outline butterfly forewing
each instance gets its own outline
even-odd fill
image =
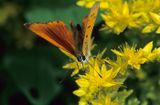
[[[94,24],[98,13],[100,3],[98,2],[96,2],[93,7],[92,7],[90,12],[83,20],[83,25],[84,37],[83,42],[82,51],[84,55],[84,56],[88,56],[88,55],[90,51],[90,46],[91,36]]]
[[[78,58],[84,58],[82,59],[83,61],[85,57],[88,57],[90,52],[91,40],[91,36],[93,28],[97,15],[99,7],[99,2],[98,2],[94,4],[94,5],[91,9],[90,13],[83,19],[82,27],[81,29],[80,25],[74,26],[71,22],[71,27],[72,31],[70,31],[64,23],[63,21],[54,21],[46,23],[36,23],[26,24],[24,25],[39,36],[48,41],[55,46],[69,53]],[[74,33],[74,38],[73,36]],[[80,59],[79,61],[81,61]]]
[[[66,51],[71,54],[75,56],[75,50],[76,48],[74,39],[72,33],[62,21],[52,21],[54,22],[42,23],[25,24],[25,26],[35,33],[39,36],[50,42],[50,43],[59,48]]]

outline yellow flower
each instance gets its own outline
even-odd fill
[[[144,13],[147,15],[149,14],[146,14],[152,11],[154,11],[158,12],[159,10],[160,5],[160,1],[158,0],[135,0],[131,3],[133,4],[133,9],[132,7],[133,12],[138,12]]]
[[[101,68],[99,66],[96,62],[94,68],[90,66],[90,68],[89,72],[86,76],[85,78],[88,78],[89,82],[93,84],[92,85],[96,86],[97,87],[110,87],[116,85],[121,83],[119,83],[114,81],[114,76],[115,78],[114,71],[115,70],[111,69],[107,70],[107,68],[105,64],[102,65]]]
[[[148,59],[150,59],[150,61],[156,60],[160,60],[160,47],[156,48],[155,48],[149,56]]]
[[[137,13],[141,14],[141,18],[138,19],[143,23],[142,28],[142,32],[144,33],[148,33],[156,30],[156,33],[159,33],[159,25],[160,25],[158,21],[160,21],[159,15],[160,7],[160,1],[158,0],[135,0],[133,3],[132,7],[132,11],[135,13]]]
[[[117,74],[115,76],[115,78],[118,73],[119,73],[123,75],[126,73],[128,65],[127,60],[127,59],[117,56],[117,60],[115,61],[113,61],[108,59],[104,60],[116,71],[114,71],[115,73],[113,74]],[[118,53],[118,52],[117,51],[117,53]]]
[[[111,6],[109,8],[109,12],[105,12],[107,13],[101,15],[104,20],[106,25],[105,27],[108,27],[108,29],[112,30],[116,33],[119,34],[124,31],[127,27],[130,28],[134,28],[132,27],[136,28],[140,27],[140,23],[141,23],[138,19],[141,15],[138,13],[133,13],[130,9],[130,4],[129,4],[126,2],[118,1],[120,2],[118,2],[115,4],[111,4]]]
[[[136,69],[140,69],[141,65],[147,62],[155,60],[160,60],[160,47],[153,49],[153,42],[150,42],[147,44],[142,48],[136,49],[136,45],[131,47],[127,44],[121,47],[120,51],[116,50],[112,50],[112,52],[116,54],[117,58],[116,61],[108,59],[109,58],[103,58],[104,52],[105,54],[106,49],[105,49],[95,57],[91,56],[89,58],[87,62],[82,64],[81,62],[78,62],[76,58],[62,50],[66,55],[73,59],[73,62],[70,63],[65,65],[64,68],[72,69],[74,70],[71,76],[77,76],[79,77],[75,81],[79,88],[72,93],[79,97],[80,97],[79,105],[90,105],[88,104],[97,105],[120,105],[119,101],[118,100],[114,100],[116,95],[112,92],[117,92],[119,88],[119,86],[120,88],[127,77],[126,73],[128,68],[128,66],[130,66]],[[138,76],[142,78],[144,76],[139,74]]]
[[[83,94],[85,90],[88,95],[88,92],[84,89],[88,88],[97,89],[99,87],[110,87],[116,85],[121,83],[119,83],[114,81],[112,76],[113,70],[106,70],[105,64],[104,66],[103,64],[100,72],[100,69],[97,64],[96,64],[95,68],[90,67],[89,73],[86,73],[88,74],[82,76],[81,74],[80,79],[76,80],[76,82],[81,88],[81,93],[83,89]],[[77,95],[79,96],[80,95],[76,94]],[[79,94],[79,89],[78,92]],[[75,92],[77,93],[77,91]]]
[[[77,5],[86,7],[87,8],[91,8],[95,2],[100,1],[100,8],[102,8],[103,9],[108,7],[108,0],[79,0],[78,2],[77,0]],[[109,0],[109,1],[110,1],[111,0]]]
[[[112,31],[117,34],[119,34],[125,30],[126,28],[133,29],[142,29],[142,33],[147,33],[155,31],[155,32],[159,34],[160,32],[160,12],[159,14],[160,8],[160,1],[158,0],[131,0],[133,1],[127,0],[80,0],[76,3],[80,6],[83,6],[89,8],[97,1],[100,1],[101,5],[101,9],[103,10],[101,14],[102,17],[105,22],[104,27],[101,29],[107,29],[108,31]]]
[[[154,31],[156,27],[155,26],[155,25],[151,23],[151,24],[146,25],[143,29],[142,32],[143,33],[148,33]]]
[[[74,91],[74,95],[75,93],[76,95],[81,97],[82,96],[92,94],[92,92],[98,91],[96,90],[99,88],[111,87],[113,86],[123,84],[119,82],[117,82],[114,80],[115,76],[115,73],[113,69],[109,69],[109,71],[106,66],[104,65],[106,64],[98,65],[98,64],[96,61],[93,66],[93,64],[92,62],[89,66],[89,69],[87,73],[84,74],[86,75],[80,75],[79,79],[76,80],[76,82],[80,88],[78,90]]]
[[[143,29],[142,32],[144,33],[148,33],[154,31],[156,31],[156,33],[160,34],[160,15],[158,14],[153,12],[149,12],[150,20],[151,22],[146,25]]]
[[[123,52],[121,52],[115,51],[117,50],[112,50],[114,53],[118,55],[118,54],[119,53],[122,54],[120,56],[122,55],[123,58],[127,59],[128,66],[129,65],[130,65],[135,68],[138,69],[140,69],[140,65],[144,63],[146,60],[147,59],[143,57],[143,53],[139,52],[135,50],[135,47],[131,47],[131,49],[127,44],[124,48],[123,46]],[[118,53],[115,53],[117,52],[118,52]]]
[[[96,58],[94,57],[90,57],[89,61],[90,62],[85,64],[86,66],[84,72],[84,74],[79,74],[79,78],[76,81],[76,82],[79,87],[79,89],[75,90],[73,93],[79,97],[80,97],[79,105],[88,105],[86,104],[89,100],[91,103],[93,99],[94,101],[94,97],[96,97],[100,91],[101,91],[106,88],[109,88],[119,86],[123,83],[115,79],[118,73],[117,70],[112,69],[114,68],[109,68],[106,66],[105,59],[102,59],[103,53],[104,55],[105,50],[104,50],[96,56]]]
[[[136,51],[135,47],[130,47],[126,44],[127,45],[123,46],[122,51],[112,50],[112,52],[113,52],[118,56],[124,59],[126,59],[127,64],[137,69],[140,69],[141,64],[143,64],[150,61],[156,60],[160,58],[159,55],[160,57],[160,48],[157,48],[152,51],[153,47],[153,42],[149,42],[144,48],[141,48],[137,50]]]
[[[150,12],[151,19],[154,21],[155,26],[156,30],[157,28],[156,33],[160,34],[160,15],[156,13]]]
[[[74,76],[79,73],[79,71],[83,69],[83,70],[89,67],[89,65],[90,65],[96,61],[100,66],[104,61],[102,58],[103,55],[106,50],[105,48],[103,51],[96,56],[96,59],[93,59],[95,58],[91,56],[91,58],[90,56],[86,63],[82,63],[77,60],[77,58],[72,55],[68,53],[63,50],[61,50],[63,53],[70,57],[70,58],[74,61],[63,66],[63,68],[68,69],[73,69],[74,70],[71,75],[72,76]]]

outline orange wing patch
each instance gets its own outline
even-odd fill
[[[63,50],[64,50],[73,55],[75,55],[75,50],[76,48],[74,39],[72,33],[67,27],[64,22],[60,21],[52,21],[54,22],[42,23],[36,23],[26,24],[24,25],[39,36],[48,41],[55,46]]]
[[[83,20],[83,24],[84,38],[83,42],[82,51],[85,56],[88,56],[90,51],[90,49],[91,45],[90,47],[91,36],[92,32],[96,18],[98,13],[100,2],[96,2],[93,7],[92,7],[90,12]]]

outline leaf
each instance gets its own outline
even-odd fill
[[[125,104],[125,100],[132,94],[133,90],[127,90],[129,91],[125,90],[123,91],[121,91],[116,94],[116,99],[114,100],[116,100],[120,103],[122,104],[120,105],[124,105]],[[128,105],[128,104],[127,103],[127,105]]]
[[[128,101],[127,105],[139,105],[140,103],[140,101],[136,98],[132,98]]]
[[[64,21],[69,27],[69,22],[72,21],[73,21],[74,24],[79,24],[77,23],[81,24],[82,23],[82,19],[89,13],[89,10],[84,8],[82,8],[75,6],[71,6],[65,9],[59,9],[61,8],[57,9],[41,8],[37,8],[29,10],[25,15],[26,19],[30,22],[45,22],[57,20],[61,20]],[[98,16],[97,22],[100,22],[102,19],[101,20],[100,16]]]
[[[44,0],[46,1],[42,0],[33,0],[31,1],[30,2],[30,8],[40,7],[53,8],[51,9],[60,8],[65,9],[70,6],[73,5],[77,4],[76,3],[76,1],[74,0],[70,0],[66,2],[67,1],[61,0]]]
[[[7,72],[8,72],[18,88],[30,101],[33,105],[48,105],[53,98],[60,92],[61,88],[61,87],[58,83],[57,79],[63,76],[59,69],[54,67],[53,63],[55,59],[52,55],[50,48],[48,51],[43,49],[36,49],[34,50],[28,51],[24,51],[14,52],[7,54],[4,58],[4,67]],[[50,54],[45,52],[49,52],[50,50]]]

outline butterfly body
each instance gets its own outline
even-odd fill
[[[92,8],[89,14],[83,19],[82,26],[78,25],[80,24],[75,25],[71,22],[70,24],[71,28],[71,30],[69,30],[63,21],[53,21],[46,23],[28,23],[24,24],[26,27],[35,33],[39,36],[46,40],[55,46],[67,52],[76,57],[78,61],[83,62],[87,61],[86,60],[90,55],[91,39],[91,35],[96,18],[98,12],[99,6],[99,2],[97,2]]]
[[[73,34],[76,45],[77,46],[75,52],[76,55],[75,55],[78,61],[83,62],[87,61],[86,60],[86,57],[88,57],[84,55],[82,51],[82,46],[84,38],[84,31],[80,24],[74,25],[71,21],[70,23],[71,29]]]

